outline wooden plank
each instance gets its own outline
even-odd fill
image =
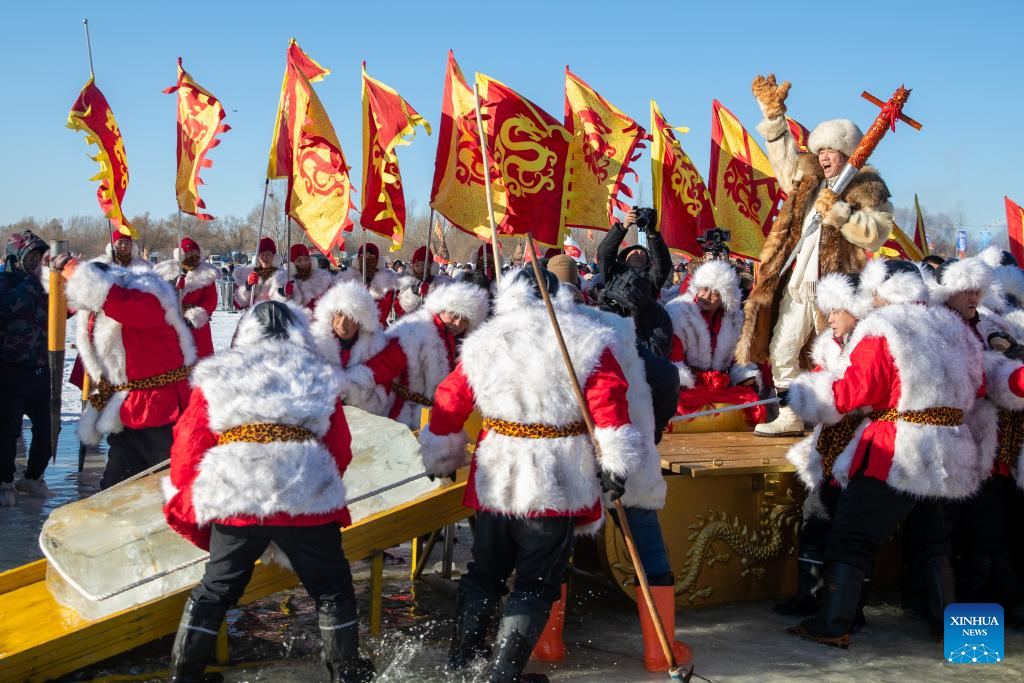
[[[0,573],[0,595],[32,584],[45,579],[46,565],[46,560],[43,559]],[[0,652],[4,651],[0,648]]]
[[[707,476],[713,472],[719,474],[742,474],[764,472],[784,472],[793,471],[785,460],[786,453],[800,438],[770,438],[759,437],[750,432],[729,432],[705,434],[682,434],[666,435],[659,446],[663,469],[671,472],[693,476]]]
[[[688,475],[692,477],[727,476],[767,473],[786,473],[795,471],[795,467],[784,459],[771,459],[766,462],[763,458],[758,460],[736,460],[720,465],[713,463],[703,463],[677,464],[673,471],[679,474]]]
[[[56,603],[42,579],[0,595],[0,681],[43,681],[77,670],[175,631],[190,587],[151,602],[93,621],[85,621],[73,611]],[[353,562],[470,516],[473,512],[461,504],[465,486],[462,482],[426,494],[410,502],[361,521],[343,531],[343,543],[348,559]],[[240,603],[244,604],[295,585],[298,581],[294,574],[277,566],[258,564]],[[12,585],[18,581],[7,580]]]

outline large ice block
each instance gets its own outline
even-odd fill
[[[98,618],[154,599],[197,583],[203,572],[206,554],[168,528],[161,509],[164,502],[159,479],[167,475],[166,469],[123,484],[54,510],[44,524],[39,543],[48,560],[47,586],[58,602],[75,610],[86,619]],[[347,406],[346,415],[352,435],[353,459],[343,479],[349,501],[424,471],[417,441],[405,425]],[[355,521],[406,502],[438,486],[422,478],[354,503],[350,508]]]

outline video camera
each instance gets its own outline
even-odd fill
[[[639,230],[647,232],[652,232],[656,231],[657,225],[657,210],[650,207],[644,207],[634,206],[633,208],[636,217],[635,224]]]
[[[715,227],[705,231],[703,235],[696,237],[696,241],[700,244],[705,254],[710,254],[714,260],[728,260],[730,251],[727,242],[731,241],[731,232],[719,227]]]

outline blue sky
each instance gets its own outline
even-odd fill
[[[47,218],[98,212],[84,137],[65,128],[66,113],[89,75],[81,21],[86,10],[91,25],[97,82],[112,105],[124,135],[131,176],[124,207],[129,215],[148,211],[162,216],[174,212],[174,97],[160,92],[175,81],[178,55],[195,79],[224,101],[232,129],[212,153],[203,195],[213,215],[244,214],[259,201],[287,43],[293,35],[308,53],[334,72],[316,87],[334,123],[358,187],[361,152],[360,60],[366,59],[369,73],[396,89],[437,128],[446,52],[451,47],[468,77],[476,70],[500,79],[561,119],[565,64],[646,128],[652,96],[673,125],[691,127],[681,143],[705,174],[709,158],[711,100],[718,97],[752,131],[760,116],[748,86],[754,74],[772,72],[795,83],[789,99],[790,114],[809,127],[826,118],[848,117],[866,128],[878,110],[858,96],[864,88],[884,99],[902,82],[914,90],[905,112],[924,123],[921,133],[905,127],[885,139],[872,159],[890,185],[896,205],[911,205],[916,191],[927,211],[961,212],[966,225],[1004,224],[1003,194],[1024,202],[1019,130],[1024,101],[1020,86],[1022,3],[728,2],[514,2],[486,4],[430,2],[410,3],[247,3],[219,2],[116,3],[23,2],[5,7],[0,39],[4,71],[6,158],[0,224],[31,215]],[[398,150],[409,203],[423,208],[428,200],[436,140],[420,132],[412,145]],[[650,201],[650,162],[646,155],[639,164],[645,197]]]

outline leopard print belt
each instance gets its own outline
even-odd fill
[[[317,439],[316,435],[308,429],[294,425],[270,423],[249,423],[230,428],[221,433],[218,438],[218,445],[240,442],[265,444],[275,442],[302,442]]]
[[[427,407],[432,407],[433,403],[429,397],[412,391],[403,385],[393,382],[392,389],[396,395],[407,401],[412,402]]]
[[[493,418],[484,418],[482,424],[483,429],[505,436],[532,439],[542,439],[568,437],[582,435],[587,433],[585,422],[572,423],[568,425],[556,426],[541,424],[535,424],[521,423]]]
[[[997,448],[997,462],[1013,467],[1017,462],[1021,447],[1024,443],[1024,411],[1011,411],[1000,408],[998,412],[998,426],[999,440]]]
[[[102,411],[115,393],[125,391],[134,391],[148,389],[153,389],[165,386],[187,379],[193,366],[182,366],[182,367],[151,377],[128,381],[127,383],[113,385],[101,378],[97,383],[95,392],[89,396],[89,402],[95,410]]]
[[[920,410],[900,411],[895,409],[877,410],[870,413],[869,416],[873,421],[888,422],[902,421],[922,425],[953,427],[962,425],[964,420],[964,410],[950,407],[931,407]]]
[[[822,426],[816,446],[816,450],[821,454],[822,460],[823,475],[826,481],[831,480],[833,476],[833,466],[836,460],[854,438],[857,428],[865,417],[861,412],[854,412],[846,415],[836,424]]]

